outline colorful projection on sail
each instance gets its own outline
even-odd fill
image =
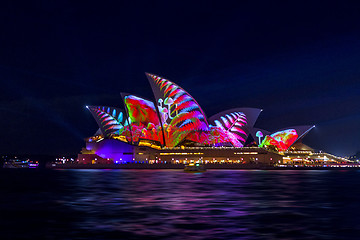
[[[226,146],[243,147],[246,140],[248,134],[244,131],[243,127],[247,125],[246,117],[244,113],[240,112],[229,112],[223,115],[221,113],[214,121],[215,126],[210,125],[210,129],[208,131],[194,132],[189,133],[186,137],[186,141],[187,140],[199,143],[204,145],[217,146]]]
[[[246,140],[248,134],[244,131],[243,127],[247,125],[247,121],[246,116],[243,112],[231,112],[219,117],[218,119],[214,120],[215,125],[221,129],[221,131],[225,132],[230,140],[230,141],[234,147],[243,147],[244,144]]]
[[[124,102],[127,108],[128,113],[131,125],[132,138],[134,143],[137,143],[141,139],[151,140],[159,142],[162,146],[164,144],[163,140],[162,131],[158,115],[157,114],[154,103],[150,101],[144,99],[133,95],[128,95],[124,97]]]
[[[156,99],[157,105],[165,135],[165,142],[167,147],[174,147],[180,143],[191,131],[208,131],[209,127],[204,113],[199,105],[193,97],[182,88],[168,80],[152,74],[146,74],[149,80]]]
[[[114,136],[112,135],[121,136],[120,140],[131,142],[131,135],[129,126],[128,122],[126,118],[126,114],[120,109],[112,107],[98,106],[88,106],[89,111],[91,112],[97,123],[103,135],[107,137]]]
[[[219,128],[218,132],[219,131],[223,132],[227,137],[222,144],[220,143],[216,143],[215,146],[226,146],[243,147],[249,135],[250,131],[253,127],[259,115],[262,110],[255,108],[235,108],[233,109],[225,110],[209,118],[209,122],[215,127]]]
[[[274,146],[280,151],[284,151],[288,149],[296,140],[298,137],[298,135],[295,129],[289,129],[281,131],[266,136],[260,145],[260,147],[269,146]]]
[[[228,132],[223,130],[222,128],[215,126],[210,126],[208,131],[195,131],[191,132],[187,135],[185,139],[192,142],[198,143],[202,145],[213,146],[228,146],[226,145],[232,146],[232,141],[236,141],[236,139],[231,139],[232,136],[228,134]]]

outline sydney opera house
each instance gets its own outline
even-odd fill
[[[86,139],[86,146],[78,156],[79,163],[113,163],[117,164],[128,163],[186,163],[192,161],[201,161],[205,163],[250,163],[279,164],[296,159],[300,154],[303,161],[313,154],[320,158],[326,158],[326,156],[317,156],[311,148],[303,144],[302,140],[305,136],[314,126],[300,126],[290,127],[271,132],[253,127],[262,110],[255,108],[236,108],[223,111],[208,118],[196,100],[186,91],[176,84],[157,75],[146,73],[155,97],[155,102],[135,95],[122,93],[124,108],[104,106],[87,106],[97,123],[99,128],[95,135]]]

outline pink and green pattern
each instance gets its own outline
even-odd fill
[[[298,135],[295,129],[286,129],[288,130],[279,131],[274,133],[270,135],[267,135],[259,146],[261,147],[268,146],[274,146],[280,151],[284,151],[288,149],[297,139]]]
[[[204,112],[194,98],[182,88],[168,80],[152,74],[147,74],[149,80],[153,90],[156,100],[159,113],[164,131],[165,141],[167,147],[176,147],[190,132],[197,131],[208,131],[209,127]]]
[[[162,131],[158,115],[156,111],[154,103],[150,101],[144,99],[133,95],[128,95],[124,97],[124,102],[127,108],[128,113],[131,124],[132,138],[134,143],[137,143],[141,139],[151,140],[159,142],[162,146],[164,144],[163,140]]]

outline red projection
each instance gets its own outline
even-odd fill
[[[163,144],[163,139],[161,127],[159,119],[153,102],[143,99],[133,95],[129,95],[124,97],[124,101],[127,108],[131,127],[133,142],[137,143],[140,139],[144,139],[157,141]]]
[[[298,137],[298,135],[295,129],[288,129],[286,130],[280,131],[266,136],[260,146],[260,147],[269,146],[273,146],[277,147],[279,151],[284,151],[288,149],[296,140]]]

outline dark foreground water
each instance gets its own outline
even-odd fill
[[[360,170],[300,170],[274,170],[270,171],[254,170],[213,170],[200,174],[191,174],[176,170],[59,170],[49,171],[8,169],[0,171],[0,239],[180,239],[339,239],[360,239]]]

